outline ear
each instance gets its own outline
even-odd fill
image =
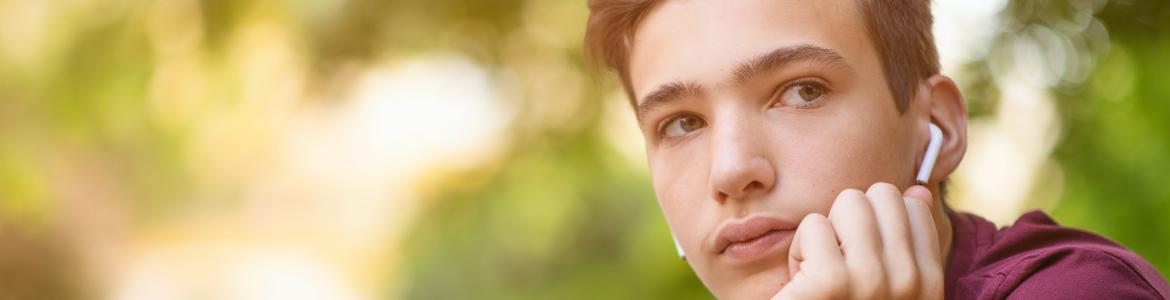
[[[929,121],[934,123],[943,131],[943,140],[938,158],[932,174],[929,180],[933,183],[940,182],[946,178],[957,168],[965,153],[967,145],[967,112],[965,100],[955,82],[948,77],[941,75],[933,75],[924,82],[925,90],[920,90],[919,100],[928,105]],[[923,124],[923,128],[927,127]]]

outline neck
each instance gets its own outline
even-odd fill
[[[940,244],[940,251],[942,251],[942,258],[945,266],[949,264],[954,235],[952,221],[949,217],[949,213],[952,211],[942,198],[941,183],[930,188],[934,196],[935,208],[932,213],[935,221],[936,228],[938,232],[938,240]]]

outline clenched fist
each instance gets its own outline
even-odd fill
[[[904,194],[891,184],[877,182],[864,193],[858,190],[846,190],[840,193],[833,204],[828,217],[814,213],[805,217],[797,229],[788,256],[791,278],[772,299],[943,299],[944,262],[933,213],[936,208],[930,191],[920,185],[908,188]]]

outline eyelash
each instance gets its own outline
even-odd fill
[[[824,98],[833,92],[833,91],[826,82],[818,78],[803,78],[790,81],[778,87],[771,95],[769,106],[772,107],[780,107],[778,105],[784,93],[786,93],[789,89],[799,85],[811,85],[816,86],[822,89],[822,95],[816,99],[806,104],[794,106],[789,106],[795,109],[810,109],[819,107],[824,104]]]
[[[687,115],[693,116],[702,120],[706,123],[706,120],[697,114],[692,113],[688,112],[679,113],[673,114],[663,119],[658,125],[656,131],[656,136],[659,141],[667,142],[678,141],[692,136],[692,134],[687,134],[683,136],[676,137],[672,137],[668,136],[665,132],[667,126],[668,126],[676,120],[682,117],[689,116]]]

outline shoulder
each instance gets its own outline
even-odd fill
[[[1135,254],[1121,246],[1103,237],[1085,231],[1059,226],[1045,214],[1037,211],[1025,214],[1013,225],[998,231],[984,241],[983,245],[972,259],[971,271],[958,278],[956,289],[967,290],[959,294],[974,294],[989,298],[1049,299],[1056,298],[1164,299],[1170,297],[1170,287],[1152,266]]]
[[[997,294],[1020,299],[1046,299],[1071,297],[1077,299],[1166,299],[1170,293],[1167,289],[1165,280],[1145,262],[1129,251],[1097,247],[1067,246],[1029,254],[1020,257],[996,274],[1000,279],[996,287]]]

